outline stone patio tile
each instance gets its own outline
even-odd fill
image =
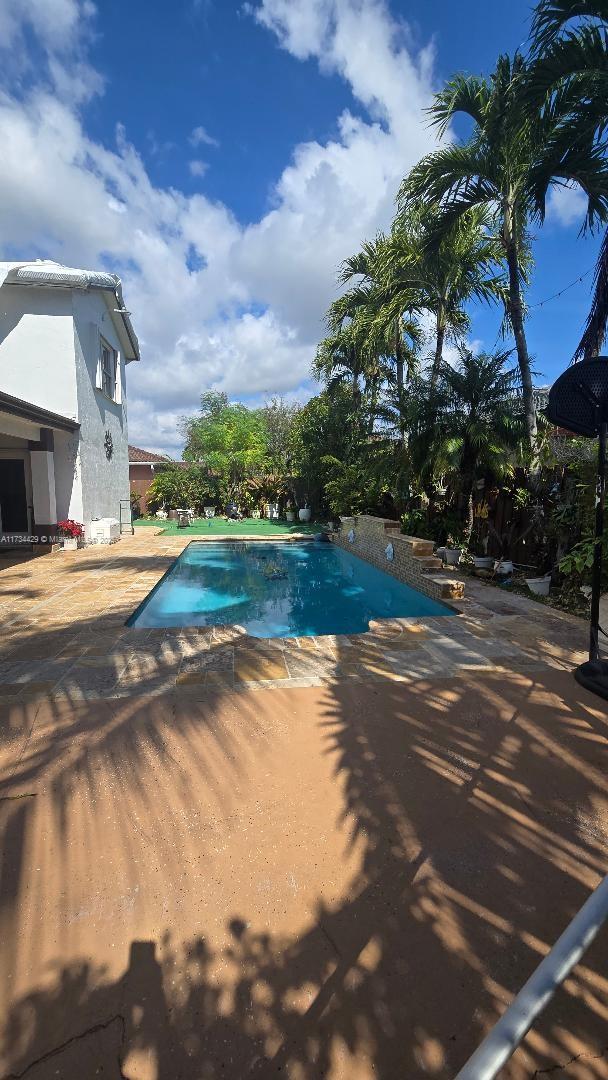
[[[220,644],[224,644],[235,643],[246,635],[246,631],[241,627],[235,624],[228,626],[219,626],[213,627],[213,641]]]
[[[395,654],[403,652],[415,652],[424,648],[424,642],[428,639],[428,635],[421,637],[420,635],[412,636],[405,634],[398,638],[393,638],[383,641],[383,649],[388,653]]]
[[[198,673],[202,676],[200,680],[181,679],[179,675],[176,680],[175,691],[179,696],[191,697],[206,696],[210,694],[232,689],[234,685],[234,677],[231,671],[220,672],[216,671]]]
[[[41,681],[34,680],[24,684],[13,684],[12,695],[18,700],[26,700],[41,697],[45,698],[52,693],[56,685],[53,680],[43,680]],[[10,684],[7,688],[8,696],[11,696]]]
[[[470,648],[456,641],[446,639],[440,640],[436,639],[426,645],[430,655],[442,662],[446,661],[462,668],[486,669],[492,666],[489,659],[484,656],[476,649]]]
[[[341,662],[336,665],[334,675],[337,677],[362,678],[365,673],[363,669],[362,665],[348,662]]]
[[[222,647],[205,651],[197,657],[182,660],[181,669],[182,673],[212,670],[221,671],[232,670],[234,665],[234,649],[231,647]]]
[[[237,652],[235,656],[234,669],[234,680],[240,682],[288,679],[289,674],[283,657],[278,655],[273,659],[269,659],[263,656],[259,657],[252,654],[246,657]],[[294,672],[294,674],[306,674],[309,672]]]
[[[333,657],[325,658],[323,656],[304,653],[298,654],[290,653],[285,655],[285,661],[290,677],[323,676],[330,674],[335,670],[337,661]]]
[[[5,683],[17,684],[23,686],[34,681],[49,682],[52,686],[59,682],[70,670],[75,661],[69,660],[62,661],[53,659],[41,661],[27,661],[21,660],[14,662],[9,662],[2,677]]]
[[[76,663],[61,681],[58,688],[69,692],[78,691],[87,691],[99,693],[112,689],[115,685],[124,668],[118,670],[113,664],[100,667],[87,667]]]

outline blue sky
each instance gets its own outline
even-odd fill
[[[0,35],[6,95],[0,105],[0,137],[9,154],[0,182],[0,230],[4,258],[42,256],[73,264],[109,266],[119,272],[142,344],[142,364],[129,375],[131,441],[154,448],[178,452],[177,417],[195,409],[199,393],[212,385],[246,401],[277,393],[303,400],[313,389],[307,376],[324,310],[335,294],[335,266],[367,236],[388,225],[399,179],[434,142],[421,111],[434,91],[453,71],[490,72],[499,51],[511,51],[525,41],[531,5],[518,0],[506,5],[467,0],[250,0],[176,0],[170,5],[152,0],[102,0],[0,0]],[[529,341],[540,383],[552,379],[569,361],[588,308],[592,276],[544,307],[532,307],[592,267],[599,240],[578,238],[582,202],[574,190],[557,195],[534,247],[537,263],[530,292]],[[474,307],[471,339],[490,349],[496,340],[501,313]]]

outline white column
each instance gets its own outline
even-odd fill
[[[32,493],[33,499],[34,525],[56,525],[57,521],[55,486],[54,457],[53,452],[32,450],[31,456]]]

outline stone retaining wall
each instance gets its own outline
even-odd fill
[[[339,546],[354,553],[399,580],[436,600],[448,601],[461,599],[464,592],[464,582],[446,576],[442,569],[442,561],[433,555],[433,542],[400,534],[399,522],[365,515],[343,519],[341,529],[331,535],[331,540]],[[389,542],[394,546],[394,560],[388,561],[385,550]],[[349,542],[348,536],[351,529],[354,534],[354,542]]]

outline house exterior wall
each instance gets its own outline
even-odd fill
[[[147,510],[147,493],[154,477],[154,470],[151,463],[129,463],[129,478],[130,490],[138,495],[142,514],[145,514]]]
[[[82,496],[82,520],[87,538],[92,518],[109,517],[120,519],[120,502],[124,499],[123,514],[129,509],[129,479],[125,366],[117,335],[102,293],[74,290],[73,295],[73,333],[76,364],[76,377],[80,431],[78,459],[78,470]],[[119,381],[118,402],[113,401],[96,387],[100,335],[119,353]],[[110,434],[113,446],[112,456],[108,459],[104,444],[106,433]]]
[[[6,393],[29,403],[72,419],[77,419],[77,403],[73,325],[72,296],[70,290],[51,288],[5,285],[0,290],[0,388]]]
[[[83,523],[88,538],[91,519],[98,517],[120,517],[120,500],[126,500],[123,511],[128,510],[129,486],[125,365],[116,331],[102,291],[5,284],[0,289],[0,389],[10,395],[78,422],[81,428],[73,433],[54,431],[53,459],[57,520],[68,517]],[[96,388],[100,333],[118,353],[120,386],[115,402]],[[109,460],[104,445],[107,431],[112,437],[113,451]]]

